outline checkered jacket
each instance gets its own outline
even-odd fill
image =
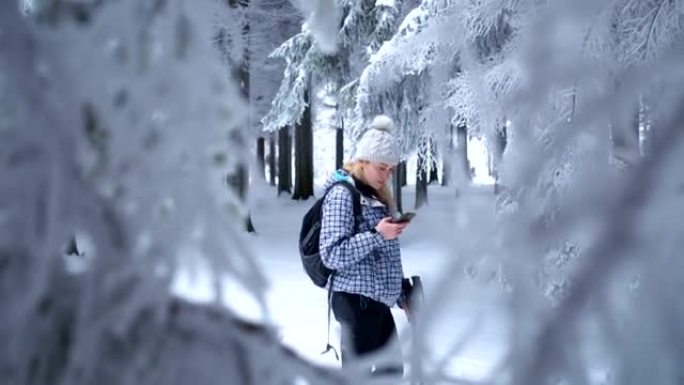
[[[322,209],[322,225],[320,235],[320,251],[323,264],[334,271],[332,277],[332,290],[336,291],[360,294],[390,306],[395,305],[401,292],[401,284],[403,273],[399,243],[398,239],[387,241],[378,233],[371,232],[381,219],[390,215],[388,208],[380,201],[361,195],[362,215],[363,219],[358,225],[358,231],[354,234],[353,195],[343,186],[335,186],[326,195]],[[345,180],[354,185],[353,179],[344,171],[338,170],[327,182],[326,189],[336,181]]]

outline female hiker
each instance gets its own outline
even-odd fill
[[[326,194],[322,208],[320,243],[321,259],[324,265],[333,270],[328,286],[331,291],[331,304],[335,318],[342,324],[342,337],[341,346],[343,367],[357,359],[390,345],[388,356],[395,357],[392,364],[365,361],[374,374],[403,373],[400,348],[396,340],[397,332],[390,308],[396,304],[402,291],[403,270],[398,238],[409,223],[395,223],[392,218],[395,208],[388,184],[389,177],[400,158],[400,147],[391,132],[393,122],[388,116],[380,115],[375,118],[370,127],[359,140],[352,160],[330,177],[325,188],[333,186]],[[353,213],[353,194],[344,186],[334,184],[341,181],[353,185],[361,196],[362,214],[357,223]]]

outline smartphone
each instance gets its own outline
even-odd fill
[[[397,217],[393,217],[390,221],[390,222],[395,223],[404,223],[409,222],[414,218],[416,214],[412,212],[406,212]]]

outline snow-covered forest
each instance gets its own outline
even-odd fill
[[[684,291],[684,226],[680,222],[684,209],[684,3],[679,0],[213,0],[7,0],[0,5],[0,384],[357,384],[378,382],[319,354],[325,340],[326,292],[312,285],[300,267],[296,239],[302,215],[321,193],[321,180],[347,159],[375,114],[393,117],[403,157],[391,180],[398,207],[418,214],[401,241],[406,275],[421,274],[426,285],[425,302],[417,321],[410,325],[395,311],[407,372],[389,383],[422,384],[682,384],[684,380],[684,307],[677,298]]]

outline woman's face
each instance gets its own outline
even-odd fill
[[[377,190],[385,186],[394,168],[393,166],[384,163],[368,162],[364,162],[363,169],[365,179],[368,184],[372,187]]]

